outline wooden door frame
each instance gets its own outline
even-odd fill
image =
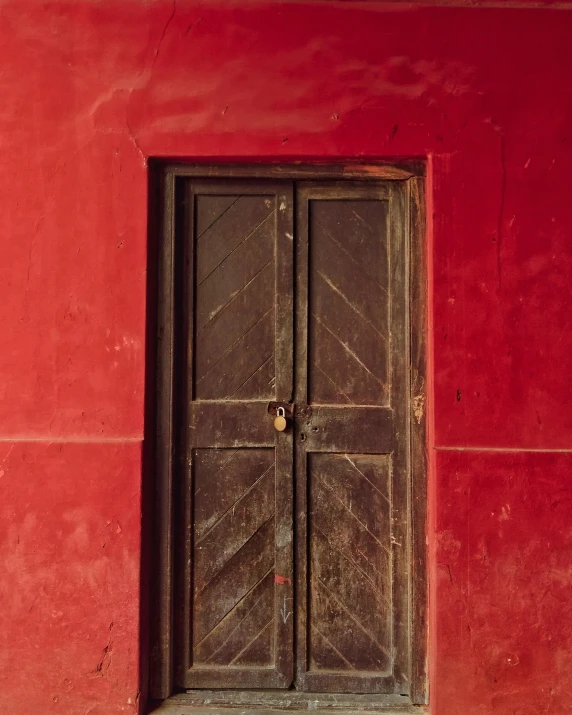
[[[177,225],[176,198],[178,178],[216,178],[317,180],[395,181],[406,182],[409,196],[406,227],[410,261],[409,271],[410,371],[409,401],[410,405],[410,463],[409,498],[411,577],[411,675],[412,687],[408,705],[428,703],[427,664],[428,642],[427,601],[428,597],[426,539],[427,515],[427,333],[427,255],[425,201],[425,163],[420,161],[394,163],[294,164],[194,164],[154,161],[150,167],[150,245],[157,249],[149,252],[157,270],[150,282],[156,308],[154,318],[156,341],[152,358],[155,393],[149,409],[148,432],[152,443],[150,496],[152,525],[149,577],[150,585],[149,697],[160,700],[173,696],[173,627],[175,514],[174,503],[177,472],[181,467],[175,427],[177,404],[174,387],[176,369],[175,260],[176,254],[175,237]],[[347,696],[357,703],[361,698],[368,707],[396,707],[395,696]],[[323,707],[327,707],[329,699],[324,697]]]

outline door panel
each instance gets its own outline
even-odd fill
[[[196,399],[231,399],[239,394],[241,399],[270,399],[274,396],[275,294],[275,249],[277,204],[274,196],[250,195],[216,197],[194,193],[197,233],[195,241],[196,267],[194,337],[195,352],[194,369],[194,395]],[[268,379],[262,381],[258,379],[261,370]]]
[[[388,396],[388,290],[387,202],[383,200],[335,199],[337,189],[333,188],[328,199],[312,198],[307,202],[309,239],[308,393],[310,404],[329,404],[386,405]]]
[[[309,497],[309,619],[308,650],[310,671],[353,671],[388,672],[391,662],[391,573],[389,491],[389,458],[385,455],[359,455],[310,453],[308,457]]]
[[[292,681],[292,434],[278,436],[267,409],[269,400],[292,400],[292,353],[293,229],[291,184],[280,182],[267,183],[191,181],[187,183],[181,209],[184,241],[180,248],[184,312],[183,341],[185,356],[184,408],[181,422],[186,427],[181,436],[185,458],[181,494],[182,548],[178,571],[177,682],[181,687],[208,688],[286,687]]]
[[[401,554],[406,552],[407,481],[407,320],[405,282],[407,264],[404,231],[404,205],[400,189],[386,184],[336,184],[301,183],[297,190],[297,310],[296,401],[298,406],[296,454],[297,584],[297,689],[313,692],[407,693],[408,634],[406,621],[400,621],[408,602],[408,576]]]
[[[274,610],[273,606],[275,545],[275,471],[273,449],[249,449],[243,450],[215,449],[211,450],[196,450],[194,462],[194,555],[192,572],[193,578],[193,662],[196,666],[248,664],[269,667],[273,665]]]

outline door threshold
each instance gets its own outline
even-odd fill
[[[241,715],[305,715],[310,712],[349,714],[372,715],[376,713],[384,715],[422,715],[428,712],[427,706],[413,706],[408,696],[392,695],[368,695],[348,694],[302,693],[294,691],[246,691],[220,690],[218,691],[197,691],[178,694],[153,705],[148,712],[159,715],[223,715],[229,715],[231,711]]]

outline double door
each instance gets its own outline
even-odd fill
[[[178,190],[174,311],[179,316],[175,343],[178,486],[174,496],[177,528],[175,532],[174,667],[176,687],[187,689],[292,689],[320,693],[409,693],[411,677],[411,593],[409,400],[408,193],[406,181],[299,181],[184,178]],[[273,421],[277,414],[286,416],[287,428],[278,432]]]

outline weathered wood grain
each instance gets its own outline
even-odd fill
[[[296,367],[297,435],[296,460],[298,540],[297,561],[297,687],[302,690],[372,693],[408,692],[410,682],[402,663],[409,658],[408,624],[400,619],[408,604],[409,572],[406,564],[396,561],[396,547],[407,553],[407,533],[401,532],[408,519],[407,402],[407,296],[404,283],[407,274],[405,221],[400,209],[403,193],[385,185],[320,184],[312,183],[298,185],[298,317]]]
[[[310,577],[327,589],[342,607],[351,613],[361,630],[357,632],[356,642],[363,641],[362,632],[371,635],[388,654],[391,647],[389,627],[391,615],[391,525],[389,520],[388,465],[386,457],[369,455],[360,459],[368,462],[369,480],[355,470],[352,458],[357,461],[361,457],[355,455],[309,454],[308,474],[310,489],[309,518]],[[313,586],[310,600],[311,624],[323,633],[325,628],[314,615]],[[347,658],[354,668],[359,669],[353,661]]]
[[[216,197],[194,192],[195,228],[194,245],[195,267],[194,294],[194,398],[199,399],[223,399],[232,397],[239,389],[243,399],[271,399],[274,394],[272,375],[265,385],[249,379],[264,366],[276,364],[272,361],[275,349],[276,261],[276,216],[279,209],[276,195],[244,195]],[[215,204],[221,213],[216,215]]]
[[[308,207],[310,244],[309,259],[309,323],[308,327],[309,371],[309,403],[314,404],[343,403],[385,405],[389,396],[388,373],[389,336],[388,331],[389,300],[387,228],[387,207],[385,201],[330,199],[310,199]]]
[[[181,687],[284,687],[292,679],[292,434],[277,436],[267,409],[269,399],[287,399],[292,392],[292,346],[284,353],[283,338],[292,320],[292,187],[279,181],[270,183],[190,181],[188,185],[187,215],[185,243],[188,269],[183,277],[184,329],[185,359],[181,361],[186,379],[181,412],[182,447],[186,456],[181,491],[179,586],[175,610],[178,626],[177,653],[177,682]],[[288,605],[291,618],[282,617]]]
[[[274,451],[270,449],[197,449],[194,454],[194,520],[195,540],[200,540],[253,486],[262,474],[266,474],[274,465]]]

